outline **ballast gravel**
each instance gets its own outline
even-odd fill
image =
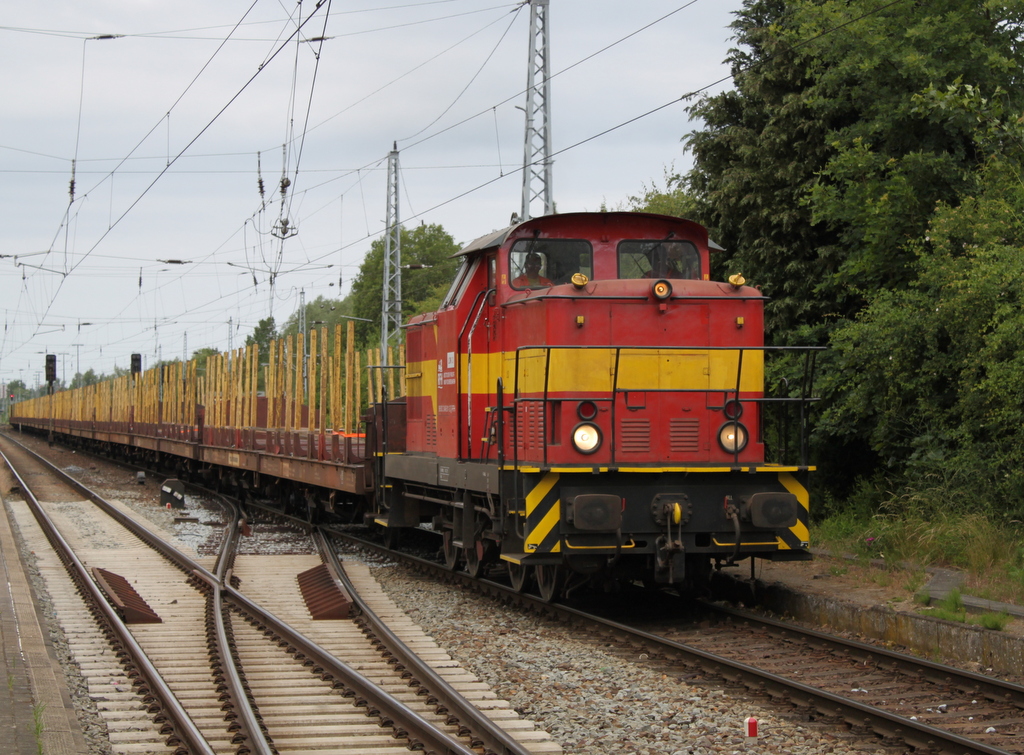
[[[548,731],[567,753],[594,755],[633,753],[640,755],[695,755],[765,753],[792,755],[818,755],[822,753],[893,753],[867,737],[853,737],[841,723],[807,723],[766,709],[741,688],[701,679],[683,681],[663,666],[639,656],[629,657],[613,652],[607,638],[579,636],[581,631],[448,585],[435,583],[398,565],[370,560],[373,572],[391,598],[462,665],[471,670],[520,713]],[[752,716],[758,719],[759,735],[755,740],[745,738],[745,718]]]

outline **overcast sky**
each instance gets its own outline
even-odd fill
[[[5,329],[0,343],[0,381],[42,379],[44,353],[59,353],[59,371],[69,382],[77,369],[108,372],[140,351],[148,364],[206,347],[239,346],[260,319],[272,313],[280,324],[298,307],[299,295],[343,297],[372,241],[383,232],[386,207],[386,157],[394,141],[400,151],[400,217],[406,225],[440,223],[460,244],[507,224],[521,202],[529,7],[500,0],[326,0],[320,5],[275,0],[143,2],[139,0],[52,0],[46,3],[6,3],[0,22],[0,291]],[[553,194],[559,212],[613,209],[661,178],[666,169],[689,167],[680,139],[693,128],[678,98],[700,88],[721,92],[736,0],[550,0]],[[298,232],[281,243],[271,232],[284,216]],[[291,180],[283,210],[279,189],[283,174]]]

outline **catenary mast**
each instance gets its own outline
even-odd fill
[[[528,72],[526,99],[526,127],[525,132],[521,219],[525,221],[532,217],[531,207],[539,199],[538,211],[545,215],[553,214],[551,144],[549,38],[548,30],[549,0],[528,0],[531,8]]]
[[[387,350],[392,341],[400,338],[402,319],[401,264],[399,205],[399,154],[395,143],[388,157],[386,226],[384,257],[384,280],[381,329],[381,363],[384,367],[389,365]]]

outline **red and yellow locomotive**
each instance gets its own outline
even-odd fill
[[[713,562],[733,563],[749,557],[795,560],[808,558],[806,459],[790,465],[766,462],[764,432],[766,405],[795,410],[801,456],[808,395],[768,399],[764,391],[763,295],[736,276],[728,283],[710,281],[707,230],[694,222],[657,215],[613,212],[557,215],[534,219],[476,240],[461,250],[462,264],[439,311],[413,318],[407,326],[406,397],[375,405],[375,494],[371,519],[392,531],[428,523],[442,535],[445,560],[453,567],[462,561],[473,574],[501,560],[520,589],[533,577],[546,598],[583,579],[634,578],[698,588],[706,582]]]
[[[379,370],[363,437],[351,424],[361,405],[360,365],[351,324],[345,350],[339,324],[332,340],[326,328],[273,341],[265,355],[254,345],[199,362],[177,362],[12,406],[11,422],[101,452],[157,466],[184,479],[198,479],[316,518],[362,513],[392,540],[407,527],[439,533],[445,561],[476,574],[503,563],[518,590],[533,581],[548,600],[581,583],[634,579],[701,590],[714,564],[734,564],[749,557],[792,560],[809,559],[805,432],[814,349],[804,349],[805,380],[779,398],[765,394],[765,357],[780,351],[794,364],[793,351],[763,346],[763,295],[736,275],[728,282],[710,281],[708,232],[697,223],[665,216],[615,212],[556,215],[533,219],[478,239],[460,251],[461,265],[439,311],[410,319],[403,370]],[[400,397],[384,400],[381,385],[397,377]],[[798,458],[786,462],[787,444]]]

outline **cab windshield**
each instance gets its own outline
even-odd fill
[[[618,246],[619,279],[653,278],[701,279],[701,264],[699,254],[693,242],[676,240],[649,240],[645,241],[622,241]]]
[[[540,288],[570,282],[573,274],[580,272],[592,278],[592,248],[590,242],[583,240],[555,239],[520,239],[514,243],[509,256],[510,283],[513,288],[520,289]]]

